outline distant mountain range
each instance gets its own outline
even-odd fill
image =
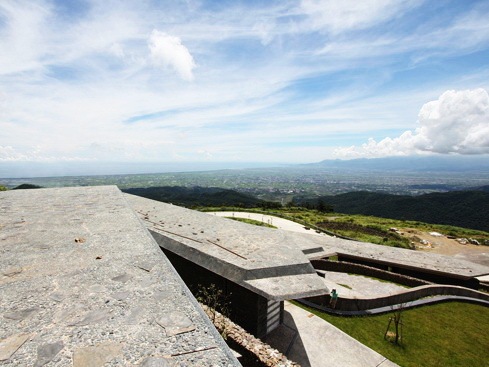
[[[429,172],[433,171],[438,172],[469,172],[489,173],[489,156],[436,156],[424,157],[417,156],[413,157],[393,157],[369,159],[337,160],[326,160],[316,163],[302,165],[303,167],[312,168],[352,170],[361,171],[369,170],[382,171],[411,172]]]
[[[433,193],[416,196],[397,195],[369,192],[352,192],[331,196],[325,196],[307,199],[295,198],[294,202],[299,205],[315,206],[322,205],[332,206],[334,211],[340,213],[370,215],[380,217],[404,220],[410,220],[436,224],[444,224],[480,230],[489,231],[489,186],[484,186],[465,191],[455,191],[443,193]]]

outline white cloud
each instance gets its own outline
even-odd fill
[[[414,132],[407,131],[395,138],[388,137],[378,142],[371,138],[360,147],[353,146],[336,150],[334,155],[344,158],[375,157],[432,153],[445,154],[489,154],[489,96],[486,90],[480,89],[459,91],[449,90],[445,92],[436,100],[424,104],[419,113],[418,118],[419,127]]]
[[[17,1],[11,1],[7,0],[0,2],[0,74],[6,74],[14,72],[19,72],[40,67],[41,65],[38,60],[45,53],[43,36],[45,33],[45,26],[50,15],[49,8],[41,2]]]
[[[182,79],[189,81],[193,80],[193,75],[192,71],[196,66],[193,58],[188,49],[183,45],[178,37],[172,36],[154,29],[148,41],[148,46],[150,50],[153,63],[158,66],[169,67],[173,68],[178,73]]]
[[[199,1],[177,2],[170,7],[164,2],[104,1],[89,0],[76,6],[48,0],[0,0],[0,160],[37,160],[70,159],[148,161],[177,159],[222,161],[237,160],[313,161],[330,157],[334,147],[365,140],[374,131],[402,131],[410,129],[421,104],[447,89],[489,88],[483,62],[476,57],[464,64],[464,70],[452,72],[453,65],[441,57],[446,54],[459,56],[488,47],[487,10],[468,5],[454,15],[419,16],[411,9],[421,1],[303,1],[294,0],[265,3],[232,3],[217,7]],[[420,151],[421,138],[426,136],[413,130],[399,137],[370,143],[368,151],[399,153],[399,144],[406,151]],[[444,66],[433,80],[426,72],[426,60],[434,60]],[[483,147],[487,135],[474,134],[466,138],[466,146]],[[407,75],[424,83],[405,83]],[[352,147],[353,154],[366,154],[366,150]],[[403,20],[401,28],[392,27],[396,18]],[[198,75],[193,83],[182,83],[181,79],[192,80],[197,69]],[[424,56],[416,64],[410,61],[418,55]]]
[[[301,10],[310,17],[312,23],[312,27],[318,29],[323,29],[334,34],[350,30],[364,29],[382,22],[399,15],[404,9],[416,6],[421,2],[418,1],[400,0],[344,0],[340,1],[334,0],[303,0],[301,3]]]

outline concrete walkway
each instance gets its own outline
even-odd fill
[[[324,320],[286,301],[285,306],[284,323],[267,336],[266,342],[286,355],[290,359],[298,363],[303,367],[336,367],[340,366],[357,367],[393,367],[397,365],[371,349],[362,344]]]
[[[275,226],[279,229],[296,232],[303,233],[311,234],[321,236],[328,236],[323,233],[318,233],[312,229],[307,230],[304,226],[298,223],[282,218],[274,216],[261,214],[257,213],[241,212],[223,211],[225,212],[207,212],[208,214],[223,217],[234,217],[238,218],[251,219]]]
[[[382,281],[360,275],[337,272],[317,270],[318,273],[324,274],[323,280],[328,289],[336,289],[338,292],[340,297],[353,298],[368,298],[381,297],[390,295],[407,290],[408,288],[394,283]]]

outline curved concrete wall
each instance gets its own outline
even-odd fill
[[[426,285],[394,294],[382,297],[374,298],[355,298],[351,299],[347,298],[339,298],[336,305],[336,310],[347,311],[362,311],[402,304],[406,305],[413,301],[423,298],[435,296],[452,296],[465,297],[475,301],[478,300],[489,302],[489,294],[462,287],[458,286],[442,285]],[[330,295],[306,298],[306,300],[320,306],[327,306],[329,303]]]

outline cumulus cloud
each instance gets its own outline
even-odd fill
[[[359,147],[353,146],[336,150],[335,155],[339,157],[348,158],[393,156],[429,153],[448,154],[489,154],[489,96],[486,90],[480,89],[459,91],[449,90],[445,92],[436,100],[424,104],[419,113],[418,118],[419,127],[414,132],[408,131],[395,138],[388,137],[378,142],[369,138],[368,142]]]
[[[173,68],[178,73],[182,79],[189,81],[193,80],[193,75],[192,71],[196,66],[193,58],[188,49],[183,45],[178,37],[172,36],[154,29],[149,39],[148,44],[151,54],[151,58],[154,65]]]

